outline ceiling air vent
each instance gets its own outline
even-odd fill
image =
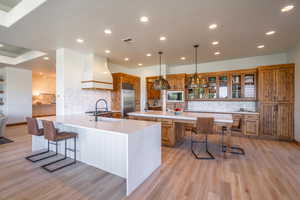
[[[133,39],[131,38],[126,38],[121,41],[128,43],[133,42]]]

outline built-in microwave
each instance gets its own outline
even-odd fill
[[[167,101],[170,102],[184,102],[184,91],[167,91]]]

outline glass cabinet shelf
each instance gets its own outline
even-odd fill
[[[206,83],[199,86],[199,88],[187,89],[187,99],[190,100],[200,100],[198,101],[212,100],[212,101],[216,100],[223,101],[221,100],[231,101],[242,100],[249,101],[256,100],[256,78],[257,70],[241,70],[239,71],[232,71],[217,73],[219,72],[213,73],[208,73],[202,74],[202,79],[206,81]]]

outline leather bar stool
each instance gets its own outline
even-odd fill
[[[47,171],[49,172],[53,172],[66,167],[72,165],[76,163],[76,141],[77,133],[69,132],[59,132],[58,129],[56,129],[52,121],[50,121],[42,120],[42,122],[44,130],[44,135],[47,140],[56,143],[56,155],[58,152],[58,145],[57,145],[59,141],[63,141],[65,142],[64,157],[64,158],[51,162],[42,166],[41,167]],[[72,162],[52,169],[49,169],[50,166],[54,164],[67,159],[67,150],[70,151],[74,152],[74,158]],[[69,139],[74,139],[74,149],[71,149],[67,148],[67,140]]]
[[[210,160],[215,159],[213,155],[209,152],[208,147],[208,135],[214,133],[214,118],[205,118],[199,117],[201,118],[197,118],[196,127],[193,127],[191,133],[192,131],[191,138],[191,150],[196,159],[206,160]],[[204,139],[205,146],[205,150],[208,155],[208,157],[200,157],[194,150],[194,144],[197,143],[202,143],[204,142],[194,141],[193,138],[193,134],[197,135],[202,134],[206,135],[205,136],[205,141]]]
[[[245,155],[245,153],[244,149],[235,145],[230,145],[229,147],[225,145],[224,145],[222,141],[222,150],[223,152],[227,152],[228,151],[228,147],[231,151],[229,152],[233,154]],[[230,129],[230,134],[229,138],[230,137],[232,136],[231,132],[234,131],[240,131],[241,127],[241,119],[237,119],[239,120],[234,120],[234,121],[231,128]],[[226,126],[223,126],[222,129],[222,137],[224,137],[225,133],[228,129]]]
[[[245,153],[244,149],[235,145],[230,145],[229,149],[231,150],[230,153],[234,154],[245,155]],[[230,134],[229,138],[230,137],[232,136],[231,132],[234,131],[238,130],[240,128],[241,124],[241,120],[238,120],[238,122],[233,124],[233,125],[230,130],[231,131]],[[224,136],[226,131],[228,130],[227,127],[223,126],[222,129],[222,135]],[[228,151],[228,147],[224,145],[223,144],[222,149],[223,152],[227,152]]]
[[[44,129],[39,128],[37,120],[35,118],[27,117],[26,117],[28,133],[29,134],[33,136],[44,136]],[[25,157],[28,160],[32,162],[37,162],[48,158],[53,157],[57,155],[57,153],[53,155],[48,155],[48,156],[37,159],[33,159],[36,157],[41,155],[46,154],[50,152],[49,147],[50,147],[50,143],[48,140],[48,146],[47,150],[36,154],[33,154],[29,156]]]

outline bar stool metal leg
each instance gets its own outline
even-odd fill
[[[67,148],[67,139],[65,139],[65,151],[64,149],[65,153],[64,158],[62,158],[58,160],[51,162],[42,166],[41,167],[47,171],[51,173],[59,170],[68,166],[72,165],[76,163],[76,137],[74,137],[74,149],[72,150]],[[53,169],[49,169],[48,167],[54,164],[67,159],[67,150],[73,151],[74,153],[74,158],[72,162]],[[57,148],[56,149],[57,151]]]
[[[204,140],[205,145],[205,149],[206,153],[210,156],[206,157],[201,157],[196,153],[195,153],[193,145],[195,143],[203,143],[201,142],[197,142],[192,140],[194,139],[191,139],[191,150],[196,159],[203,160],[211,160],[215,159],[213,155],[209,152],[208,147],[208,137],[209,136],[205,135],[205,142]]]
[[[232,155],[233,154],[245,155],[245,152],[243,148],[234,146],[231,146],[230,149],[234,151],[231,151]]]
[[[34,160],[36,159],[33,159],[34,157],[42,155],[50,152],[50,143],[48,139],[48,144],[47,151],[42,152],[35,154],[25,157],[25,159],[26,159],[34,163],[40,161],[45,160],[45,159],[53,157],[57,155],[57,152],[54,154],[38,159]]]
[[[245,152],[243,148],[232,145],[229,147],[231,149],[230,153],[232,154],[245,155]],[[226,152],[228,148],[226,145],[225,146],[223,142],[222,144],[222,148],[223,146],[222,151],[223,151],[223,147],[225,152]],[[222,127],[222,135],[223,137],[224,133],[227,129],[226,127]]]

